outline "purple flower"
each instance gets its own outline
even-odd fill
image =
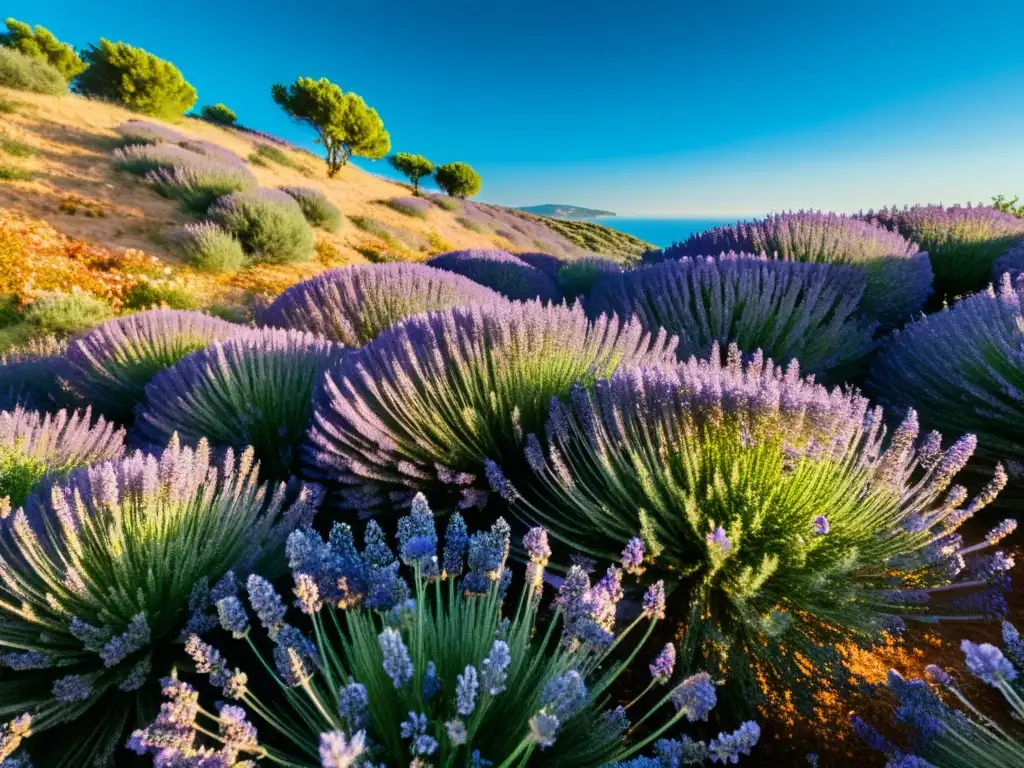
[[[575,670],[569,670],[558,677],[548,682],[543,689],[540,701],[543,711],[553,715],[561,723],[566,722],[578,713],[587,704],[587,689],[583,679],[579,672]]]
[[[1002,682],[1016,680],[1017,672],[1013,666],[1003,655],[999,648],[988,643],[976,644],[966,639],[961,642],[961,648],[965,656],[965,662],[970,672],[990,685],[997,686]]]
[[[926,666],[924,671],[927,678],[933,683],[944,686],[949,686],[952,682],[951,676],[941,668],[935,665],[931,664]]]
[[[236,597],[228,597],[220,600],[216,603],[220,624],[223,629],[232,633],[234,639],[241,639],[249,630],[248,616],[240,600]]]
[[[413,315],[460,306],[500,304],[503,300],[500,295],[465,277],[419,264],[398,262],[387,264],[350,266],[322,273],[287,289],[260,315],[260,321],[269,325],[312,332],[354,348],[361,347],[395,324]]]
[[[462,573],[465,555],[468,547],[469,539],[467,527],[461,514],[457,512],[450,517],[445,536],[443,558],[443,570],[448,577],[456,577]]]
[[[758,350],[782,364],[796,358],[807,372],[824,373],[854,364],[873,350],[874,325],[858,314],[866,273],[854,267],[778,260],[747,254],[731,253],[720,257],[702,256],[687,257],[617,275],[612,273],[600,279],[587,297],[587,308],[592,317],[604,312],[628,316],[634,313],[647,329],[663,328],[680,337],[679,358],[706,357],[716,344],[724,348],[733,342],[748,354]]]
[[[731,734],[721,733],[709,742],[708,747],[712,763],[734,764],[739,763],[739,755],[749,755],[759,739],[760,735],[760,728],[754,721],[747,721]]]
[[[247,719],[247,712],[242,708],[235,705],[224,705],[218,712],[219,733],[224,744],[228,749],[240,751],[255,751],[259,748],[257,730]]]
[[[621,554],[621,564],[624,571],[629,574],[634,575],[641,575],[644,571],[643,565],[645,552],[645,546],[642,539],[633,536],[627,543]]]
[[[456,708],[459,715],[466,717],[472,714],[476,706],[476,699],[479,683],[477,669],[471,665],[467,665],[463,673],[457,676],[456,693]]]
[[[53,683],[52,690],[52,695],[59,701],[69,703],[86,700],[90,698],[93,692],[91,684],[84,678],[79,675],[68,675],[57,680]]]
[[[512,660],[508,644],[502,640],[495,640],[488,655],[481,663],[481,683],[485,691],[492,696],[498,695],[505,690],[508,674],[508,669]]]
[[[851,716],[851,724],[855,734],[873,750],[886,753],[891,752],[896,748],[873,727],[857,715]]]
[[[526,552],[532,562],[546,564],[548,559],[552,554],[549,543],[547,531],[541,527],[533,527],[523,536],[523,545]]]
[[[351,730],[362,730],[368,727],[370,723],[368,695],[365,686],[353,681],[340,690],[338,707],[340,716],[346,719]]]
[[[526,300],[557,301],[562,298],[557,284],[543,272],[508,252],[500,250],[468,250],[447,253],[433,258],[427,262],[429,266],[461,275],[496,291],[513,300]]]
[[[674,643],[667,643],[655,659],[649,666],[649,670],[652,677],[656,682],[665,683],[671,678],[674,671],[676,660],[676,649]]]
[[[719,525],[717,528],[712,525],[712,531],[707,534],[705,538],[709,550],[713,556],[721,557],[728,554],[733,547],[724,528]]]
[[[555,742],[560,723],[559,719],[554,715],[542,710],[538,714],[531,718],[529,722],[531,730],[531,738],[544,749],[552,746]]]
[[[819,515],[814,518],[813,524],[815,532],[820,535],[827,535],[830,531],[830,525],[828,519],[823,515]]]
[[[399,632],[391,628],[387,628],[377,637],[383,656],[383,668],[393,682],[395,689],[399,689],[405,686],[412,678],[414,671],[408,651]]]
[[[650,586],[645,593],[643,600],[643,611],[644,615],[650,618],[660,620],[665,618],[665,605],[666,603],[664,581],[660,580]]]
[[[438,540],[433,516],[425,497],[420,493],[414,497],[410,515],[401,518],[398,522],[397,537],[403,560],[407,565],[418,565],[422,576],[429,578],[440,576],[436,557]]]
[[[837,214],[812,211],[797,211],[767,216],[761,220],[742,222],[691,235],[687,240],[660,251],[644,254],[645,262],[701,256],[714,257],[731,251],[758,254],[786,261],[850,265],[862,271],[867,280],[860,311],[888,326],[899,324],[920,308],[931,293],[932,269],[928,258],[916,244],[874,222]]]
[[[687,678],[672,690],[670,697],[677,711],[684,711],[687,721],[707,720],[708,715],[717,703],[717,698],[714,684],[707,673],[698,673]]]
[[[271,637],[275,638],[278,630],[283,624],[286,608],[281,598],[271,584],[264,578],[256,574],[251,574],[247,581],[247,588],[250,604],[261,624]]]
[[[135,404],[143,400],[145,384],[157,373],[191,352],[204,348],[212,342],[244,332],[245,328],[201,313],[172,310],[150,310],[107,321],[70,344],[67,353],[67,373],[69,386],[82,398],[110,417],[129,422]]]
[[[189,137],[163,124],[140,120],[130,120],[118,126],[117,130],[128,142],[143,144],[158,144],[162,142],[173,145],[189,140]]]
[[[994,546],[1015,531],[1017,526],[1017,521],[1013,519],[1008,519],[1003,521],[998,525],[989,531],[986,537],[986,541],[990,546]]]

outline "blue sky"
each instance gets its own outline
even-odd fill
[[[79,47],[102,36],[138,45],[175,62],[200,92],[200,104],[226,101],[247,125],[311,145],[312,134],[289,121],[270,100],[269,85],[302,76],[327,77],[376,106],[391,133],[393,150],[422,153],[437,162],[465,160],[482,172],[482,200],[514,206],[551,202],[606,208],[625,215],[733,215],[800,207],[851,210],[890,203],[982,201],[998,193],[1024,195],[1024,2],[973,6],[946,0],[766,1],[756,0],[590,0],[319,0],[180,0],[126,5],[120,0],[5,0],[5,13],[46,27]],[[369,167],[387,174],[383,161]]]

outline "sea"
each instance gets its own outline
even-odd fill
[[[691,234],[722,225],[735,223],[739,217],[716,219],[680,218],[640,218],[618,217],[600,217],[589,220],[633,236],[659,247],[665,247],[675,242],[684,240]]]

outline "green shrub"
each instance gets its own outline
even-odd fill
[[[200,271],[217,274],[229,273],[237,271],[245,266],[247,260],[241,245],[236,238],[211,221],[186,225],[179,231],[174,239],[175,248],[191,266]]]
[[[61,334],[72,334],[93,326],[108,318],[112,313],[111,309],[105,301],[88,293],[80,292],[69,293],[53,292],[39,298],[25,310],[25,317],[27,321],[45,331]]]
[[[268,167],[269,165],[265,159],[257,153],[254,152],[247,156],[246,160],[249,164],[254,165],[261,167]]]
[[[8,33],[0,42],[33,58],[47,63],[61,74],[67,84],[84,71],[88,66],[70,44],[60,42],[47,29],[37,25],[33,30],[29,25],[9,17],[6,21]]]
[[[13,157],[27,157],[36,155],[38,152],[35,148],[28,144],[14,139],[2,138],[0,141],[0,150]]]
[[[180,310],[194,310],[199,308],[198,301],[190,291],[184,287],[177,285],[171,285],[142,281],[133,286],[126,294],[124,300],[125,309],[136,310],[144,310],[156,307]]]
[[[178,118],[193,107],[197,98],[196,90],[185,79],[176,66],[143,50],[121,42],[114,43],[102,38],[97,46],[91,45],[84,55],[90,66],[76,81],[76,90],[81,94],[120,103],[134,111],[165,118]]]
[[[431,196],[430,198],[433,203],[444,210],[451,212],[457,212],[462,210],[461,204],[456,200],[439,196]]]
[[[0,114],[12,114],[16,113],[19,105],[15,102],[4,99],[0,99]]]
[[[0,47],[0,86],[19,90],[56,96],[66,93],[67,85],[60,72],[43,60],[36,59],[11,48]]]
[[[388,159],[391,166],[410,180],[414,186],[414,194],[419,196],[419,180],[428,177],[434,172],[434,164],[423,156],[406,153],[397,153]]]
[[[480,191],[482,184],[481,177],[472,167],[465,163],[457,162],[438,166],[434,174],[435,180],[440,188],[450,196],[462,199],[466,199],[475,195]]]
[[[341,211],[320,191],[315,189],[303,187],[286,186],[279,188],[295,199],[308,222],[312,225],[330,232],[336,232],[341,226]]]
[[[235,112],[222,103],[203,106],[200,111],[200,116],[203,120],[221,125],[234,125],[237,121],[237,116]]]
[[[25,181],[30,180],[34,177],[32,173],[19,168],[4,165],[0,165],[0,181]]]
[[[259,189],[252,192],[234,193],[218,200],[211,209],[210,213],[213,219],[239,240],[244,250],[257,263],[282,264],[312,259],[314,240],[312,231],[297,203],[285,193],[278,190]],[[290,201],[291,205],[284,204],[284,200]]]
[[[310,168],[303,163],[294,159],[282,149],[269,144],[260,143],[256,145],[256,149],[249,159],[251,163],[254,157],[258,158],[257,164],[266,165],[266,160],[268,160],[306,175],[310,173]]]
[[[340,87],[323,77],[318,81],[302,76],[290,86],[272,85],[272,98],[292,118],[315,129],[327,153],[328,177],[334,177],[353,155],[373,159],[384,157],[390,149],[390,137],[376,111],[368,106],[356,93],[343,93]]]

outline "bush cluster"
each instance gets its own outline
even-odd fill
[[[55,96],[61,95],[67,92],[67,84],[59,70],[45,61],[28,55],[12,48],[0,46],[0,86],[13,89]]]
[[[313,257],[313,233],[299,205],[293,197],[279,190],[256,189],[251,191],[237,192],[218,199],[208,212],[210,218],[238,239],[246,253],[255,263],[282,264],[308,260]]]
[[[200,111],[200,116],[203,120],[220,125],[233,126],[237,121],[237,114],[223,103],[218,103],[213,105],[204,105]]]
[[[157,117],[173,119],[179,117],[193,107],[197,99],[196,89],[186,81],[178,68],[171,63],[144,50],[124,43],[101,39],[98,45],[92,45],[82,54],[89,67],[75,80],[75,89],[81,94],[118,103],[132,110]]]
[[[304,216],[310,224],[330,232],[335,232],[341,227],[341,212],[320,190],[304,187],[285,186],[280,189],[295,199],[301,209]]]
[[[472,249],[441,254],[427,261],[430,266],[462,275],[490,288],[511,299],[518,300],[539,299],[543,301],[557,301],[561,296],[557,283],[541,271],[508,252],[500,250]]]
[[[247,258],[238,240],[219,226],[211,222],[204,222],[195,224],[187,224],[173,235],[174,245],[185,261],[198,270],[215,274],[222,274],[235,272],[246,265]]]
[[[68,84],[85,70],[87,66],[71,45],[60,42],[49,30],[37,25],[33,30],[29,25],[9,17],[5,23],[7,30],[6,36],[0,36],[0,44],[9,47],[35,59],[44,62],[58,71]]]

